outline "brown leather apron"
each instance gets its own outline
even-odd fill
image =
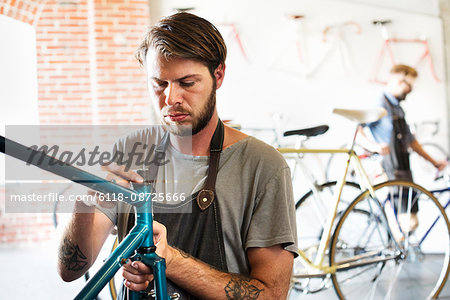
[[[393,121],[393,129],[389,146],[390,148],[390,152],[383,160],[383,167],[390,180],[398,179],[399,180],[413,181],[412,174],[410,167],[410,163],[407,139],[406,135],[408,134],[406,121],[404,115],[399,115],[395,110],[395,108],[391,102],[384,96],[388,112],[391,116]],[[408,199],[407,194],[402,194],[400,213],[404,213],[407,208]],[[416,213],[419,208],[416,200],[412,205],[411,212]],[[394,207],[399,207],[397,201],[394,201]],[[415,199],[416,193],[413,194],[413,199]]]
[[[398,179],[412,180],[410,169],[410,164],[407,139],[406,137],[407,133],[407,125],[405,120],[404,115],[400,115],[396,112],[394,107],[392,103],[385,97],[385,101],[388,107],[388,111],[391,115],[393,124],[393,131],[391,135],[390,146],[389,160],[394,173],[395,178]],[[395,174],[396,170],[398,174]]]
[[[169,245],[173,246],[214,267],[224,272],[228,271],[219,208],[215,191],[215,184],[217,175],[220,156],[223,147],[224,129],[223,123],[219,120],[210,144],[210,157],[207,178],[203,189],[187,198],[184,202],[179,205],[180,210],[190,204],[192,212],[188,213],[179,212],[173,213],[174,206],[165,206],[159,203],[154,203],[154,219],[167,227],[167,238]],[[123,237],[123,224],[127,224],[128,229],[127,232],[134,226],[134,214],[119,214],[118,221],[119,236]],[[180,299],[196,299],[179,288],[168,279],[168,285],[169,295],[175,291],[181,295]],[[161,144],[157,147],[156,154],[159,151],[165,151],[169,139],[161,139],[165,144]],[[155,299],[150,296],[144,296],[140,299]],[[152,283],[149,284],[148,292],[152,289]],[[157,170],[152,176],[156,177]],[[127,299],[126,296],[118,299]],[[123,290],[123,295],[128,294]],[[195,283],[195,277],[191,282]]]

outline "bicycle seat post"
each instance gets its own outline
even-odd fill
[[[295,144],[295,148],[298,149],[303,148],[304,141],[305,142],[308,138],[309,137],[299,135],[296,140]]]
[[[356,143],[356,139],[358,131],[359,126],[361,126],[361,123],[357,123],[356,125],[355,132],[352,139],[349,149],[350,152],[353,152],[354,147]]]
[[[152,268],[154,276],[154,292],[157,299],[168,299],[167,292],[166,276],[165,275],[166,267],[164,258],[159,257],[156,253],[156,247],[153,240],[153,221],[152,196],[153,192],[152,183],[154,179],[151,170],[144,168],[136,171],[144,180],[142,184],[133,184],[138,192],[144,197],[138,199],[144,202],[142,206],[136,207],[137,214],[136,225],[140,225],[148,228],[147,233],[132,259],[141,261],[148,266]],[[130,292],[130,300],[136,299],[140,299],[140,294],[145,292]]]
[[[388,113],[384,108],[362,109],[350,109],[334,108],[333,113],[340,115],[356,123],[356,128],[355,133],[353,137],[352,143],[350,147],[350,151],[353,151],[353,147],[354,148],[359,125],[367,123],[371,123],[376,121],[384,117]]]
[[[141,224],[147,227],[152,234],[153,230],[152,203],[151,195],[153,191],[152,188],[150,180],[149,182],[150,170],[148,169],[140,169],[136,171],[144,180],[143,184],[132,183],[139,195],[139,201],[144,201],[143,205],[136,207],[137,213],[137,218],[136,222]],[[146,238],[142,244],[140,251],[144,253],[154,252],[156,248],[153,241],[153,235],[149,234]],[[155,249],[149,249],[154,247]]]
[[[387,28],[385,25],[391,23],[391,21],[389,20],[375,20],[371,23],[376,26],[379,27],[383,38],[386,41],[388,41],[390,38]]]

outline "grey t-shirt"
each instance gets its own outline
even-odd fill
[[[229,272],[238,273],[248,276],[250,272],[250,267],[246,255],[246,250],[250,247],[267,247],[280,244],[287,250],[297,255],[297,244],[294,201],[289,167],[283,157],[276,149],[253,137],[247,137],[223,150],[220,157],[219,167],[216,184],[216,193],[221,217],[227,263]],[[195,156],[183,154],[169,145],[166,157],[170,162],[160,167],[158,174],[158,182],[155,188],[157,192],[171,193],[175,192],[192,194],[202,188],[206,177],[209,157],[203,156]],[[118,141],[115,146],[115,151],[119,150],[126,153],[137,140],[149,144],[157,144],[163,135],[162,131],[154,128],[136,132]],[[117,213],[120,207],[109,209],[100,208],[115,224],[117,220]],[[164,180],[164,176],[171,176],[181,171],[182,176],[175,176],[176,180]],[[190,179],[179,184],[178,179]]]

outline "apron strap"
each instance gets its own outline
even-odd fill
[[[220,156],[223,147],[224,133],[224,126],[220,118],[210,143],[210,156],[207,176],[205,184],[202,190],[197,194],[197,204],[202,211],[206,210],[212,203],[215,197],[215,185],[218,171]],[[163,161],[165,157],[165,152],[169,143],[169,135],[167,131],[155,151],[156,161],[157,163]],[[141,175],[144,179],[144,181],[152,184],[152,187],[157,179],[158,165],[154,167],[146,170]]]
[[[392,117],[393,127],[393,131],[391,136],[390,145],[389,145],[391,149],[389,155],[392,165],[395,170],[410,170],[408,147],[406,142],[407,126],[404,116],[400,116],[395,110],[394,106],[388,99],[386,95],[384,95],[384,99],[389,107],[390,113]]]
[[[202,211],[206,210],[212,203],[214,200],[215,185],[218,171],[219,161],[223,146],[224,134],[224,126],[221,120],[219,119],[216,129],[211,140],[210,149],[210,157],[207,178],[204,186],[202,190],[198,193],[197,198],[197,203],[199,207]]]

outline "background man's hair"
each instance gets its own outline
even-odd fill
[[[168,60],[172,58],[180,58],[196,60],[207,66],[212,76],[217,67],[225,62],[227,51],[223,38],[217,28],[207,20],[192,14],[184,12],[180,12],[162,19],[159,23],[154,26],[150,27],[136,52],[136,57],[140,64],[144,66],[148,49],[153,48]]]
[[[390,71],[391,74],[401,74],[405,76],[410,76],[415,78],[418,77],[418,73],[416,69],[407,65],[399,64],[397,64],[393,66]]]

